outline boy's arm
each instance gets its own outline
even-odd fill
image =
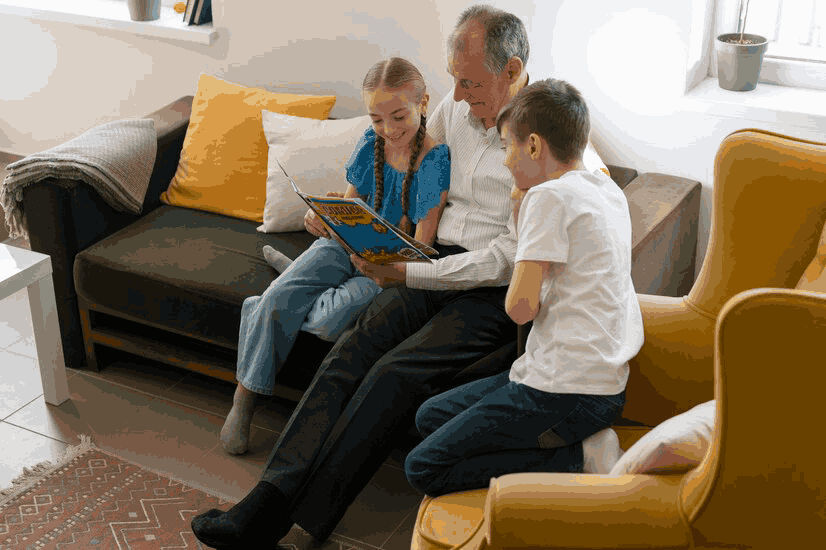
[[[539,261],[523,260],[516,263],[506,298],[506,310],[511,319],[516,323],[521,325],[533,320],[540,310],[540,292],[543,279],[549,274],[552,261]]]
[[[446,203],[448,192],[444,190],[440,196],[440,200],[438,204],[429,210],[426,216],[420,220],[416,227],[416,231],[414,237],[414,239],[431,247],[435,243],[437,229],[440,217]]]

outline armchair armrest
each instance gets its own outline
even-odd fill
[[[139,216],[114,210],[90,187],[73,180],[51,178],[24,189],[22,207],[26,213],[28,232],[32,250],[50,255],[52,264],[54,285],[65,360],[68,366],[79,368],[85,363],[85,356],[73,272],[74,259],[78,253],[136,220]],[[160,206],[160,195],[167,187],[177,168],[191,110],[192,95],[180,99],[148,115],[155,122],[158,139],[158,149],[143,208],[142,216]]]
[[[494,548],[647,548],[688,548],[691,541],[690,529],[681,514],[679,504],[680,483],[685,474],[655,475],[630,475],[615,477],[594,475],[546,473],[520,473],[492,479],[486,502],[484,527],[487,544]]]

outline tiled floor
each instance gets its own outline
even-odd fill
[[[264,463],[293,406],[291,402],[273,399],[260,403],[254,417],[251,452],[241,457],[233,457],[224,453],[219,445],[218,436],[224,417],[231,405],[233,385],[193,373],[137,361],[112,363],[98,373],[68,369],[70,400],[57,407],[45,404],[36,361],[27,296],[24,290],[0,303],[0,487],[5,488],[24,468],[45,460],[55,460],[67,446],[78,443],[80,434],[88,434],[96,445],[119,456],[234,500],[240,499],[257,483]],[[342,542],[370,549],[402,550],[409,548],[416,510],[422,495],[407,484],[401,465],[407,451],[416,442],[411,439],[409,447],[396,450],[353,504],[326,546],[340,548]],[[296,528],[283,542],[302,548],[310,545],[310,537]]]

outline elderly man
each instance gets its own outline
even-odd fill
[[[516,251],[511,199],[512,177],[503,164],[504,153],[495,124],[497,114],[529,80],[525,69],[529,52],[526,29],[518,17],[488,6],[473,6],[462,13],[450,38],[449,71],[455,81],[454,93],[443,100],[428,119],[428,131],[451,149],[452,169],[448,200],[436,234],[441,258],[431,264],[418,263],[375,266],[353,258],[358,268],[386,287],[352,328],[344,333],[327,356],[275,445],[260,482],[242,501],[227,511],[211,510],[193,519],[192,529],[201,541],[216,548],[252,548],[257,541],[278,541],[286,535],[295,522],[321,542],[329,536],[350,505],[413,424],[417,408],[429,397],[455,386],[454,375],[516,339],[516,326],[505,313],[504,302]],[[481,378],[509,368],[508,360],[473,373]],[[315,235],[321,234],[319,221],[309,214],[304,223]]]

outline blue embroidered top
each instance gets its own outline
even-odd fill
[[[450,156],[448,146],[440,143],[427,152],[421,160],[418,171],[414,173],[410,189],[410,211],[408,215],[414,224],[424,218],[429,210],[438,205],[441,193],[449,188],[450,176]],[[374,167],[376,134],[372,127],[366,130],[346,164],[346,180],[356,187],[360,195],[368,195],[366,202],[372,207],[375,188],[375,178]],[[402,217],[401,202],[402,186],[405,174],[384,163],[384,198],[379,214],[391,223],[398,224]]]

